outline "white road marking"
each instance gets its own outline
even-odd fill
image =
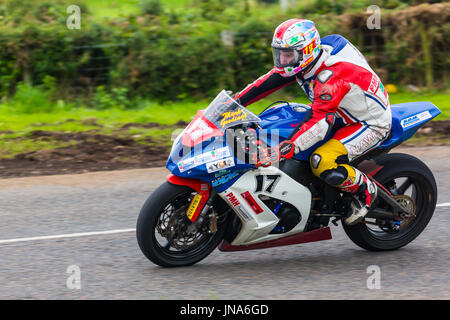
[[[56,239],[67,238],[81,237],[88,236],[102,235],[122,233],[133,232],[137,229],[118,229],[116,230],[103,231],[93,232],[77,233],[46,236],[33,237],[12,239],[0,240],[0,244],[5,244],[21,242],[35,241]],[[450,201],[445,203],[437,204],[436,207],[445,207],[450,206]]]
[[[103,235],[121,233],[131,232],[135,232],[137,230],[135,229],[117,229],[119,230],[114,230],[94,232],[77,233],[46,236],[33,237],[12,239],[0,240],[0,244],[6,244],[20,242],[34,241],[54,239],[68,238],[79,237],[99,235]]]
[[[443,207],[450,206],[450,202],[445,203],[437,204],[436,207]]]

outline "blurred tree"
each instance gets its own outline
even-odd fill
[[[225,4],[223,1],[217,0],[196,0],[195,3],[201,10],[201,16],[206,19],[211,20],[215,18],[217,16],[222,13],[225,8]]]
[[[141,0],[140,5],[141,9],[143,13],[157,16],[161,15],[163,12],[163,7],[160,1],[161,0]]]
[[[270,4],[274,4],[279,2],[281,0],[257,0],[260,2]]]

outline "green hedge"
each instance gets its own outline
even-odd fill
[[[363,13],[348,14],[341,17],[342,32],[348,34],[349,39],[367,55],[369,62],[386,82],[404,84],[412,84],[442,89],[449,85],[448,73],[450,62],[449,54],[450,48],[450,3],[439,3],[435,4],[424,4],[393,12],[381,11],[381,30],[369,30],[365,28],[368,15]]]
[[[272,67],[270,43],[273,30],[280,22],[294,14],[274,15],[272,19],[262,19],[256,16],[247,17],[244,11],[202,19],[194,11],[174,12],[165,15],[149,14],[111,20],[99,24],[89,20],[83,23],[81,30],[68,30],[65,26],[65,12],[58,5],[51,11],[48,6],[35,13],[47,23],[16,21],[9,16],[0,24],[0,97],[13,95],[19,83],[23,82],[28,85],[41,85],[46,77],[53,78],[56,85],[51,94],[57,99],[83,96],[89,98],[98,97],[90,101],[103,101],[102,97],[120,96],[122,100],[124,93],[130,98],[139,96],[167,100],[183,99],[189,97],[209,97],[223,87],[236,91],[266,72]],[[380,71],[384,81],[424,85],[424,75],[417,70],[425,71],[429,64],[422,53],[423,30],[415,26],[426,21],[426,36],[429,41],[433,81],[438,86],[446,83],[449,63],[448,52],[449,24],[441,21],[448,21],[449,4],[423,5],[412,13],[407,11],[383,13],[383,20],[390,26],[384,30],[369,32],[365,29],[366,14],[335,16],[329,14],[312,17],[323,36],[332,33],[340,33],[353,41],[368,57],[375,69]],[[234,46],[226,46],[221,39],[221,31],[226,29],[235,32]],[[396,15],[402,17],[404,26],[395,20]],[[5,7],[0,7],[0,13],[7,14]],[[111,89],[120,88],[120,95]],[[45,19],[45,14],[51,14],[51,19]],[[378,47],[370,47],[374,43],[378,43]]]

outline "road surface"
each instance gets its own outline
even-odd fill
[[[438,184],[439,205],[429,225],[417,239],[404,248],[391,252],[367,252],[353,244],[344,233],[341,226],[332,226],[333,240],[254,251],[223,253],[217,250],[198,264],[187,268],[167,269],[154,265],[143,256],[137,245],[134,229],[139,210],[146,198],[164,179],[168,172],[161,168],[89,173],[85,174],[6,179],[0,180],[0,299],[413,299],[450,299],[450,236],[450,146],[403,149],[400,151],[416,155],[427,163],[434,173]],[[367,282],[373,264],[380,269],[380,289],[368,289]],[[80,283],[74,281],[79,272]]]

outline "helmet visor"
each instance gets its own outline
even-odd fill
[[[302,55],[301,51],[296,50],[292,48],[280,48],[272,47],[274,61],[274,65],[277,67],[281,68],[288,67],[293,67],[298,66],[300,62],[302,59]]]

